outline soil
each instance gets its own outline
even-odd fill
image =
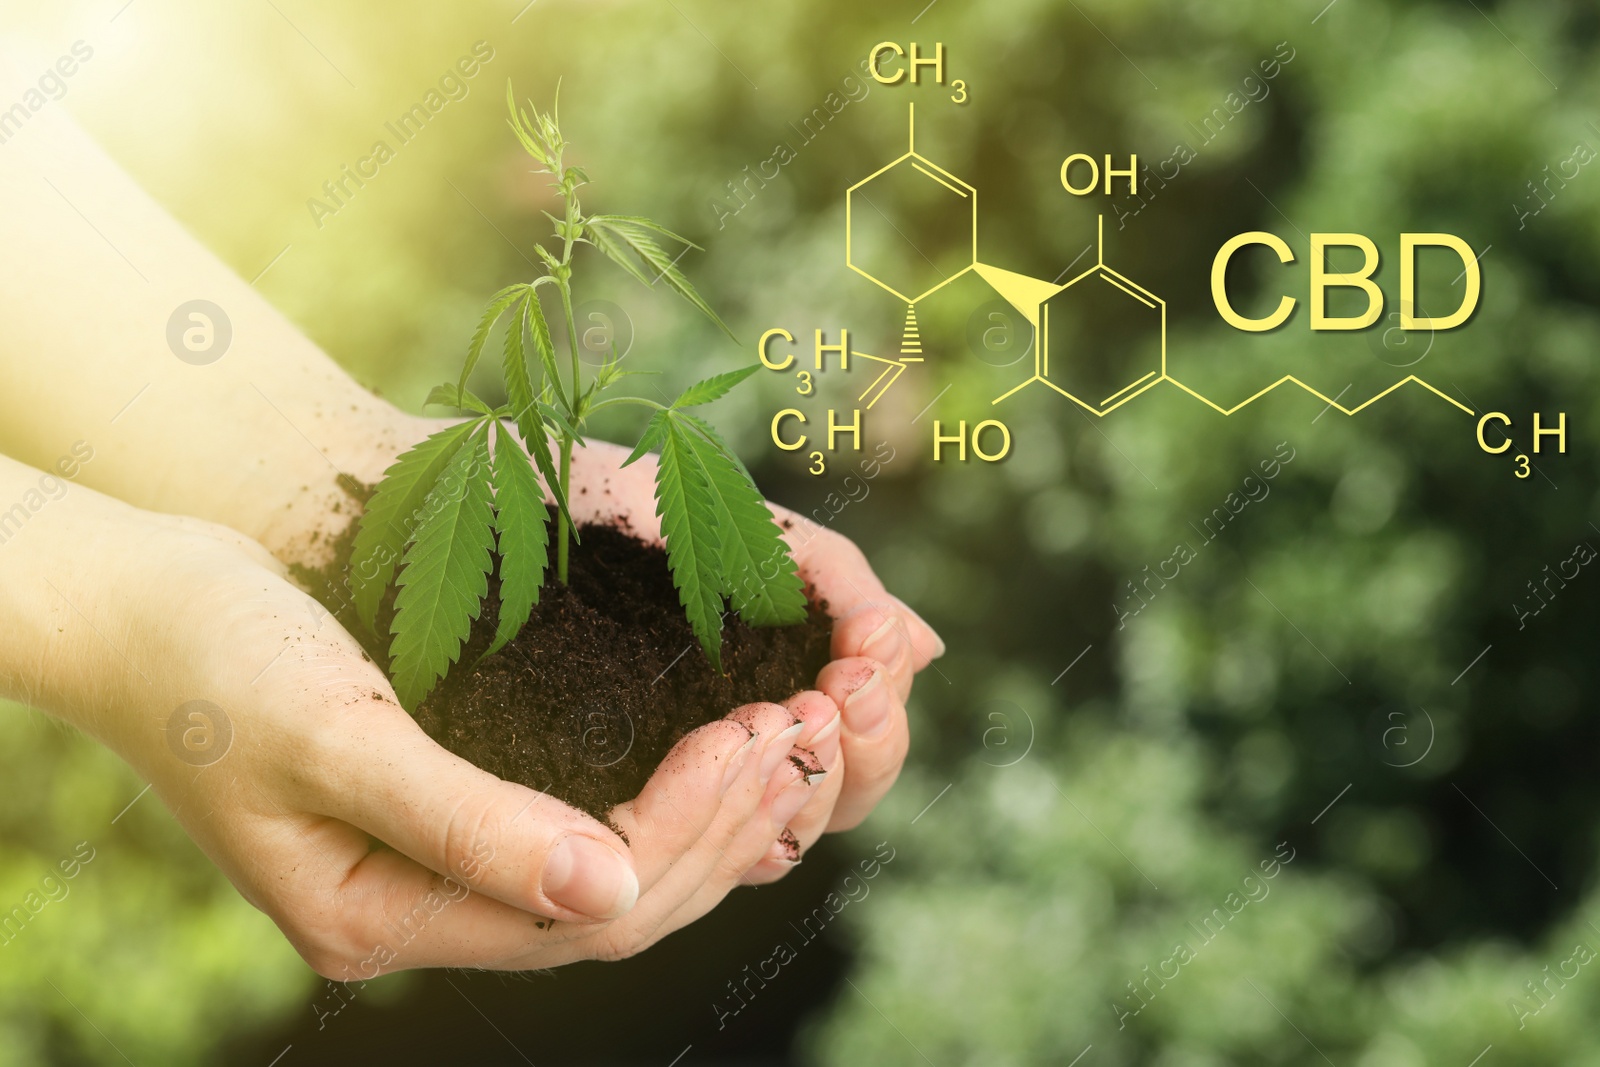
[[[497,579],[490,577],[490,594],[454,669],[414,713],[421,727],[444,747],[493,774],[559,798],[604,821],[613,806],[636,797],[679,738],[745,703],[782,700],[809,687],[828,660],[832,625],[823,605],[812,600],[806,622],[789,627],[751,628],[731,612],[723,622],[722,675],[713,670],[684,616],[660,546],[648,545],[617,526],[591,525],[580,528],[581,542],[571,546],[568,585],[558,583],[552,570],[529,622],[508,646],[479,663],[497,624]],[[346,538],[328,571],[299,575],[333,611],[340,599],[327,594],[331,577],[343,573],[350,555]],[[334,611],[380,665],[387,665],[386,646],[345,611]],[[379,630],[386,633],[392,613],[392,590],[379,615]]]

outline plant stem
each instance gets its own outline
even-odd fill
[[[568,406],[568,414],[575,428],[581,429],[585,413],[579,410],[581,395],[581,371],[570,282],[570,269],[574,245],[573,233],[579,214],[577,199],[566,179],[564,172],[558,169],[561,180],[561,192],[565,202],[566,230],[560,268],[555,274],[563,309],[571,367],[571,381]],[[565,509],[559,509],[557,527],[557,578],[563,585],[568,583],[569,545],[572,521]],[[571,501],[570,486],[571,459],[574,442],[571,436],[562,433],[559,476],[564,500]],[[562,167],[558,157],[557,168]]]
[[[575,427],[581,427],[585,413],[578,411],[580,395],[580,363],[577,351],[577,340],[569,280],[565,270],[556,276],[563,307],[571,365],[572,387],[568,414]],[[562,584],[567,584],[569,547],[570,519],[565,510],[561,510],[558,517],[557,534],[557,575]],[[559,474],[564,498],[570,502],[570,466],[574,439],[562,433],[560,468]],[[570,260],[571,244],[566,247],[566,258]],[[569,265],[563,262],[564,269]]]
[[[587,408],[586,414],[590,414],[614,405],[635,405],[647,407],[654,410],[666,410],[667,406],[651,399],[631,396],[618,396],[594,403]]]
[[[569,277],[558,277],[558,284],[563,306],[571,366],[571,374],[573,383],[571,400],[569,404],[569,416],[574,422],[575,428],[587,413],[578,410],[579,399],[581,395],[580,384],[580,363],[577,347],[577,336]],[[567,253],[570,258],[570,246]]]
[[[568,583],[569,534],[571,521],[565,509],[558,508],[557,529],[557,579],[564,585]],[[570,437],[563,435],[561,443],[560,466],[559,475],[565,497],[570,481],[570,471],[573,446],[574,442]]]

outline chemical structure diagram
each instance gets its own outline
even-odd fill
[[[951,284],[977,266],[977,190],[915,151],[915,104],[910,105],[909,147],[905,154],[850,187],[846,193],[846,264],[854,271],[898,298],[907,305],[898,360],[854,351],[850,355],[883,364],[884,368],[859,398],[869,411],[910,366],[924,361],[916,310],[918,302]],[[943,263],[921,250],[892,212],[880,206],[880,199],[895,206],[908,204],[959,219],[970,233],[970,245],[963,241],[938,254]],[[893,231],[891,240],[870,241],[873,229]],[[917,252],[915,258],[895,254],[902,243]],[[859,225],[869,239],[858,245],[854,238]]]
[[[906,151],[845,190],[845,262],[850,270],[894,297],[905,307],[899,353],[893,358],[852,347],[849,329],[833,344],[817,329],[814,371],[822,373],[831,354],[846,371],[852,358],[868,362],[878,373],[859,395],[852,422],[842,422],[834,410],[827,412],[828,451],[845,434],[860,448],[862,418],[913,368],[926,365],[924,334],[916,312],[920,302],[974,273],[1032,327],[1030,376],[992,398],[994,407],[1040,385],[1099,419],[1165,382],[1227,417],[1287,384],[1299,387],[1345,416],[1353,416],[1404,386],[1414,384],[1477,420],[1476,444],[1491,456],[1511,452],[1511,417],[1496,410],[1483,414],[1413,373],[1360,402],[1344,403],[1344,391],[1333,397],[1288,373],[1234,404],[1222,405],[1174,377],[1168,365],[1166,301],[1107,262],[1103,213],[1098,216],[1094,263],[1067,281],[1047,281],[979,260],[978,188],[917,150],[916,104],[910,103]],[[1482,292],[1479,257],[1463,239],[1447,233],[1401,233],[1399,330],[1432,332],[1460,328],[1471,320]],[[1371,328],[1384,314],[1384,294],[1372,280],[1380,259],[1375,242],[1359,233],[1312,233],[1311,242],[1310,323],[1312,331],[1357,331]],[[1211,267],[1211,294],[1223,322],[1245,333],[1265,333],[1285,325],[1299,301],[1284,295],[1271,315],[1251,319],[1234,309],[1227,290],[1228,261],[1243,249],[1268,249],[1285,265],[1296,256],[1285,240],[1264,230],[1238,234],[1220,248]],[[946,82],[946,48],[941,41],[932,52],[883,41],[868,54],[871,75],[884,86],[918,85],[927,74],[936,85],[956,90],[949,100],[961,106],[970,98],[964,81]],[[1415,301],[1418,248],[1445,249],[1461,257],[1465,285],[1459,308],[1445,316],[1422,316]],[[1074,197],[1112,194],[1115,180],[1137,193],[1140,171],[1136,154],[1119,170],[1111,157],[1075,152],[1060,167],[1061,186]],[[1011,451],[1011,432],[1004,422],[992,417],[948,436],[934,420],[933,459],[940,462],[948,444],[961,460],[999,461]],[[762,336],[758,354],[765,367],[782,372],[795,364],[796,353],[776,354],[771,342],[796,340],[788,331],[775,327]],[[772,421],[772,439],[789,452],[807,448],[807,435],[784,436],[788,420],[804,427],[808,420],[801,410],[787,407]],[[1338,288],[1365,294],[1367,308],[1361,315],[1336,316],[1328,312],[1327,292]],[[1553,424],[1533,414],[1533,453],[1538,455],[1548,438],[1566,452],[1566,414]],[[1326,264],[1330,247],[1360,251],[1365,262],[1361,271],[1333,273]],[[810,451],[812,475],[826,471],[825,453]],[[800,370],[799,395],[813,392],[812,371]],[[1529,456],[1517,454],[1517,478],[1530,475]],[[1490,441],[1484,432],[1492,426],[1504,440]]]
[[[846,262],[851,269],[908,304],[900,359],[890,359],[853,350],[850,355],[886,364],[884,369],[860,397],[870,409],[913,363],[924,362],[914,305],[970,272],[975,272],[1034,328],[1033,375],[992,400],[997,405],[1033,384],[1046,386],[1096,416],[1104,416],[1165,381],[1224,415],[1230,415],[1284,384],[1297,385],[1345,415],[1353,415],[1404,385],[1416,383],[1470,416],[1476,412],[1416,375],[1410,375],[1357,405],[1348,407],[1293,375],[1286,375],[1241,402],[1225,408],[1172,376],[1167,369],[1166,301],[1106,263],[1103,215],[1098,218],[1095,263],[1065,283],[1050,282],[978,261],[977,189],[915,150],[915,104],[910,104],[910,148],[904,155],[847,189]],[[1132,352],[1125,361],[1126,381],[1110,380],[1120,386],[1099,399],[1086,362],[1053,350],[1051,320],[1079,305],[1109,300],[1124,304],[1123,314],[1146,320],[1157,349],[1143,364]],[[948,199],[950,214],[971,222],[971,255],[962,247],[957,265],[922,250],[908,234],[909,220],[897,220],[872,197],[895,203]],[[879,227],[890,227],[903,244],[915,250],[915,257],[884,255],[882,250],[894,242],[875,242],[878,254],[860,252],[859,220],[867,209],[880,216]],[[1099,188],[1099,164],[1088,156],[1073,157],[1095,169],[1088,187]],[[943,196],[924,188],[932,183],[947,191]],[[1098,279],[1108,289],[1086,284]],[[901,194],[896,201],[884,194]]]

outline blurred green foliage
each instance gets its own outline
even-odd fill
[[[507,77],[538,101],[562,87],[563,114],[601,210],[627,204],[704,244],[681,264],[748,344],[765,328],[854,330],[868,351],[893,348],[904,309],[843,266],[843,189],[902,152],[906,99],[919,101],[918,150],[980,189],[980,256],[1008,269],[1053,278],[1093,240],[1095,204],[1065,195],[1056,171],[1072,151],[1165,160],[1184,141],[1196,157],[1133,218],[1107,217],[1107,262],[1168,301],[1171,372],[1227,403],[1292,372],[1351,403],[1414,371],[1478,410],[1506,410],[1526,451],[1532,412],[1568,411],[1570,447],[1526,482],[1476,448],[1468,416],[1413,386],[1348,419],[1303,392],[1281,390],[1228,419],[1165,386],[1096,421],[1041,389],[989,406],[1027,373],[971,347],[974,314],[995,298],[970,276],[918,307],[928,358],[869,417],[866,439],[891,441],[898,457],[835,525],[860,541],[888,583],[945,633],[951,653],[917,684],[913,768],[866,830],[902,856],[847,922],[861,957],[828,1016],[813,1020],[806,1052],[823,1063],[1064,1063],[1223,1064],[1469,1064],[1600,1063],[1595,968],[1553,981],[1580,941],[1600,951],[1595,873],[1595,576],[1586,572],[1522,627],[1513,603],[1595,531],[1600,171],[1531,192],[1580,145],[1595,146],[1600,13],[1580,2],[1180,0],[761,6],[511,2],[449,7],[413,1],[332,9],[139,4],[118,17],[90,3],[36,13],[24,38],[44,55],[82,35],[100,50],[65,104],[233,269],[259,288],[359,377],[409,408],[455,362],[484,296],[521,277],[550,195],[521,165],[497,105]],[[138,785],[91,744],[8,719],[6,781],[24,781],[2,837],[10,898],[85,837],[101,851],[66,901],[23,933],[0,975],[18,1063],[58,1045],[89,1061],[117,1061],[66,1003],[69,996],[120,1046],[187,1063],[253,1012],[301,1012],[290,954],[147,798],[113,828],[108,820]],[[1284,235],[1300,262],[1238,277],[1241,308],[1305,293],[1309,232],[1355,230],[1377,241],[1393,301],[1401,231],[1451,231],[1483,252],[1484,302],[1471,326],[1435,338],[1309,334],[1305,309],[1273,335],[1240,335],[1217,320],[1207,286],[1212,254],[1231,235],[1258,227]],[[662,372],[662,392],[748,359],[668,299],[621,285],[587,294],[623,307],[638,339],[628,365]],[[495,53],[457,99],[319,227],[307,204],[480,39]],[[776,375],[719,413],[773,497],[809,512],[840,487],[766,444],[766,423],[792,386]],[[933,89],[848,88],[867,49],[880,40],[943,40],[972,100],[959,108]],[[1119,1019],[1141,981],[1283,841],[1296,859],[1139,1011]],[[1015,455],[996,467],[928,464],[928,423],[994,415],[1011,423]],[[1295,457],[1213,541],[1194,529],[1285,443]],[[1295,58],[1213,138],[1193,129],[1286,42]],[[1131,588],[1183,541],[1197,556],[1120,626]],[[783,143],[795,157],[742,204],[728,188]],[[1106,359],[1154,341],[1113,327],[1073,358]],[[792,127],[833,91],[851,101],[810,142]],[[832,373],[808,410],[847,405],[866,380]],[[139,1012],[141,981],[181,1012]],[[1451,299],[1437,276],[1423,286],[1422,307]]]
[[[8,705],[0,717],[0,776],[11,797],[0,818],[0,1064],[127,1063],[200,1064],[231,1029],[259,1024],[286,1010],[308,986],[306,968],[269,920],[242,900],[135,775],[107,750],[39,713]]]

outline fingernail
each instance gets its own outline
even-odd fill
[[[832,767],[837,760],[841,745],[840,739],[842,716],[837,710],[827,723],[805,744],[818,758],[824,767]]]
[[[944,655],[946,651],[946,646],[943,640],[919,613],[910,608],[904,601],[896,598],[902,610],[909,616],[912,621],[926,631],[933,643],[930,653],[931,658],[938,658]]]
[[[790,755],[790,761],[799,771],[808,784],[813,785],[819,784],[827,775],[827,770],[815,752],[807,749],[795,748]]]
[[[787,787],[774,798],[770,809],[772,822],[779,826],[786,826],[801,810],[813,794],[813,786],[808,778],[802,778]]]
[[[791,829],[784,827],[779,833],[776,839],[763,858],[763,864],[789,871],[801,864],[801,848],[798,839]]]
[[[891,658],[883,662],[888,669],[891,676],[898,677],[909,676],[912,667],[913,653],[909,642],[902,640]]]
[[[761,772],[763,781],[769,780],[790,751],[795,741],[804,728],[804,722],[798,721],[775,737],[768,745],[762,757]]]
[[[843,714],[850,718],[850,725],[854,734],[863,738],[874,738],[882,735],[887,729],[890,719],[890,704],[883,686],[883,673],[874,669],[871,678],[859,688],[846,697],[843,707]]]
[[[627,913],[637,901],[639,890],[637,877],[630,863],[605,844],[579,834],[571,834],[559,841],[546,859],[541,886],[545,896],[557,904],[594,919],[609,920]]]
[[[730,758],[719,790],[719,794],[725,794],[737,779],[748,761],[749,756],[759,738],[758,734],[752,732],[747,740]]]
[[[861,646],[862,655],[884,662],[889,657],[884,654],[891,648],[888,643],[892,640],[897,643],[899,636],[896,632],[897,619],[891,613],[882,624],[865,638]],[[874,646],[881,646],[877,652],[873,652]]]

